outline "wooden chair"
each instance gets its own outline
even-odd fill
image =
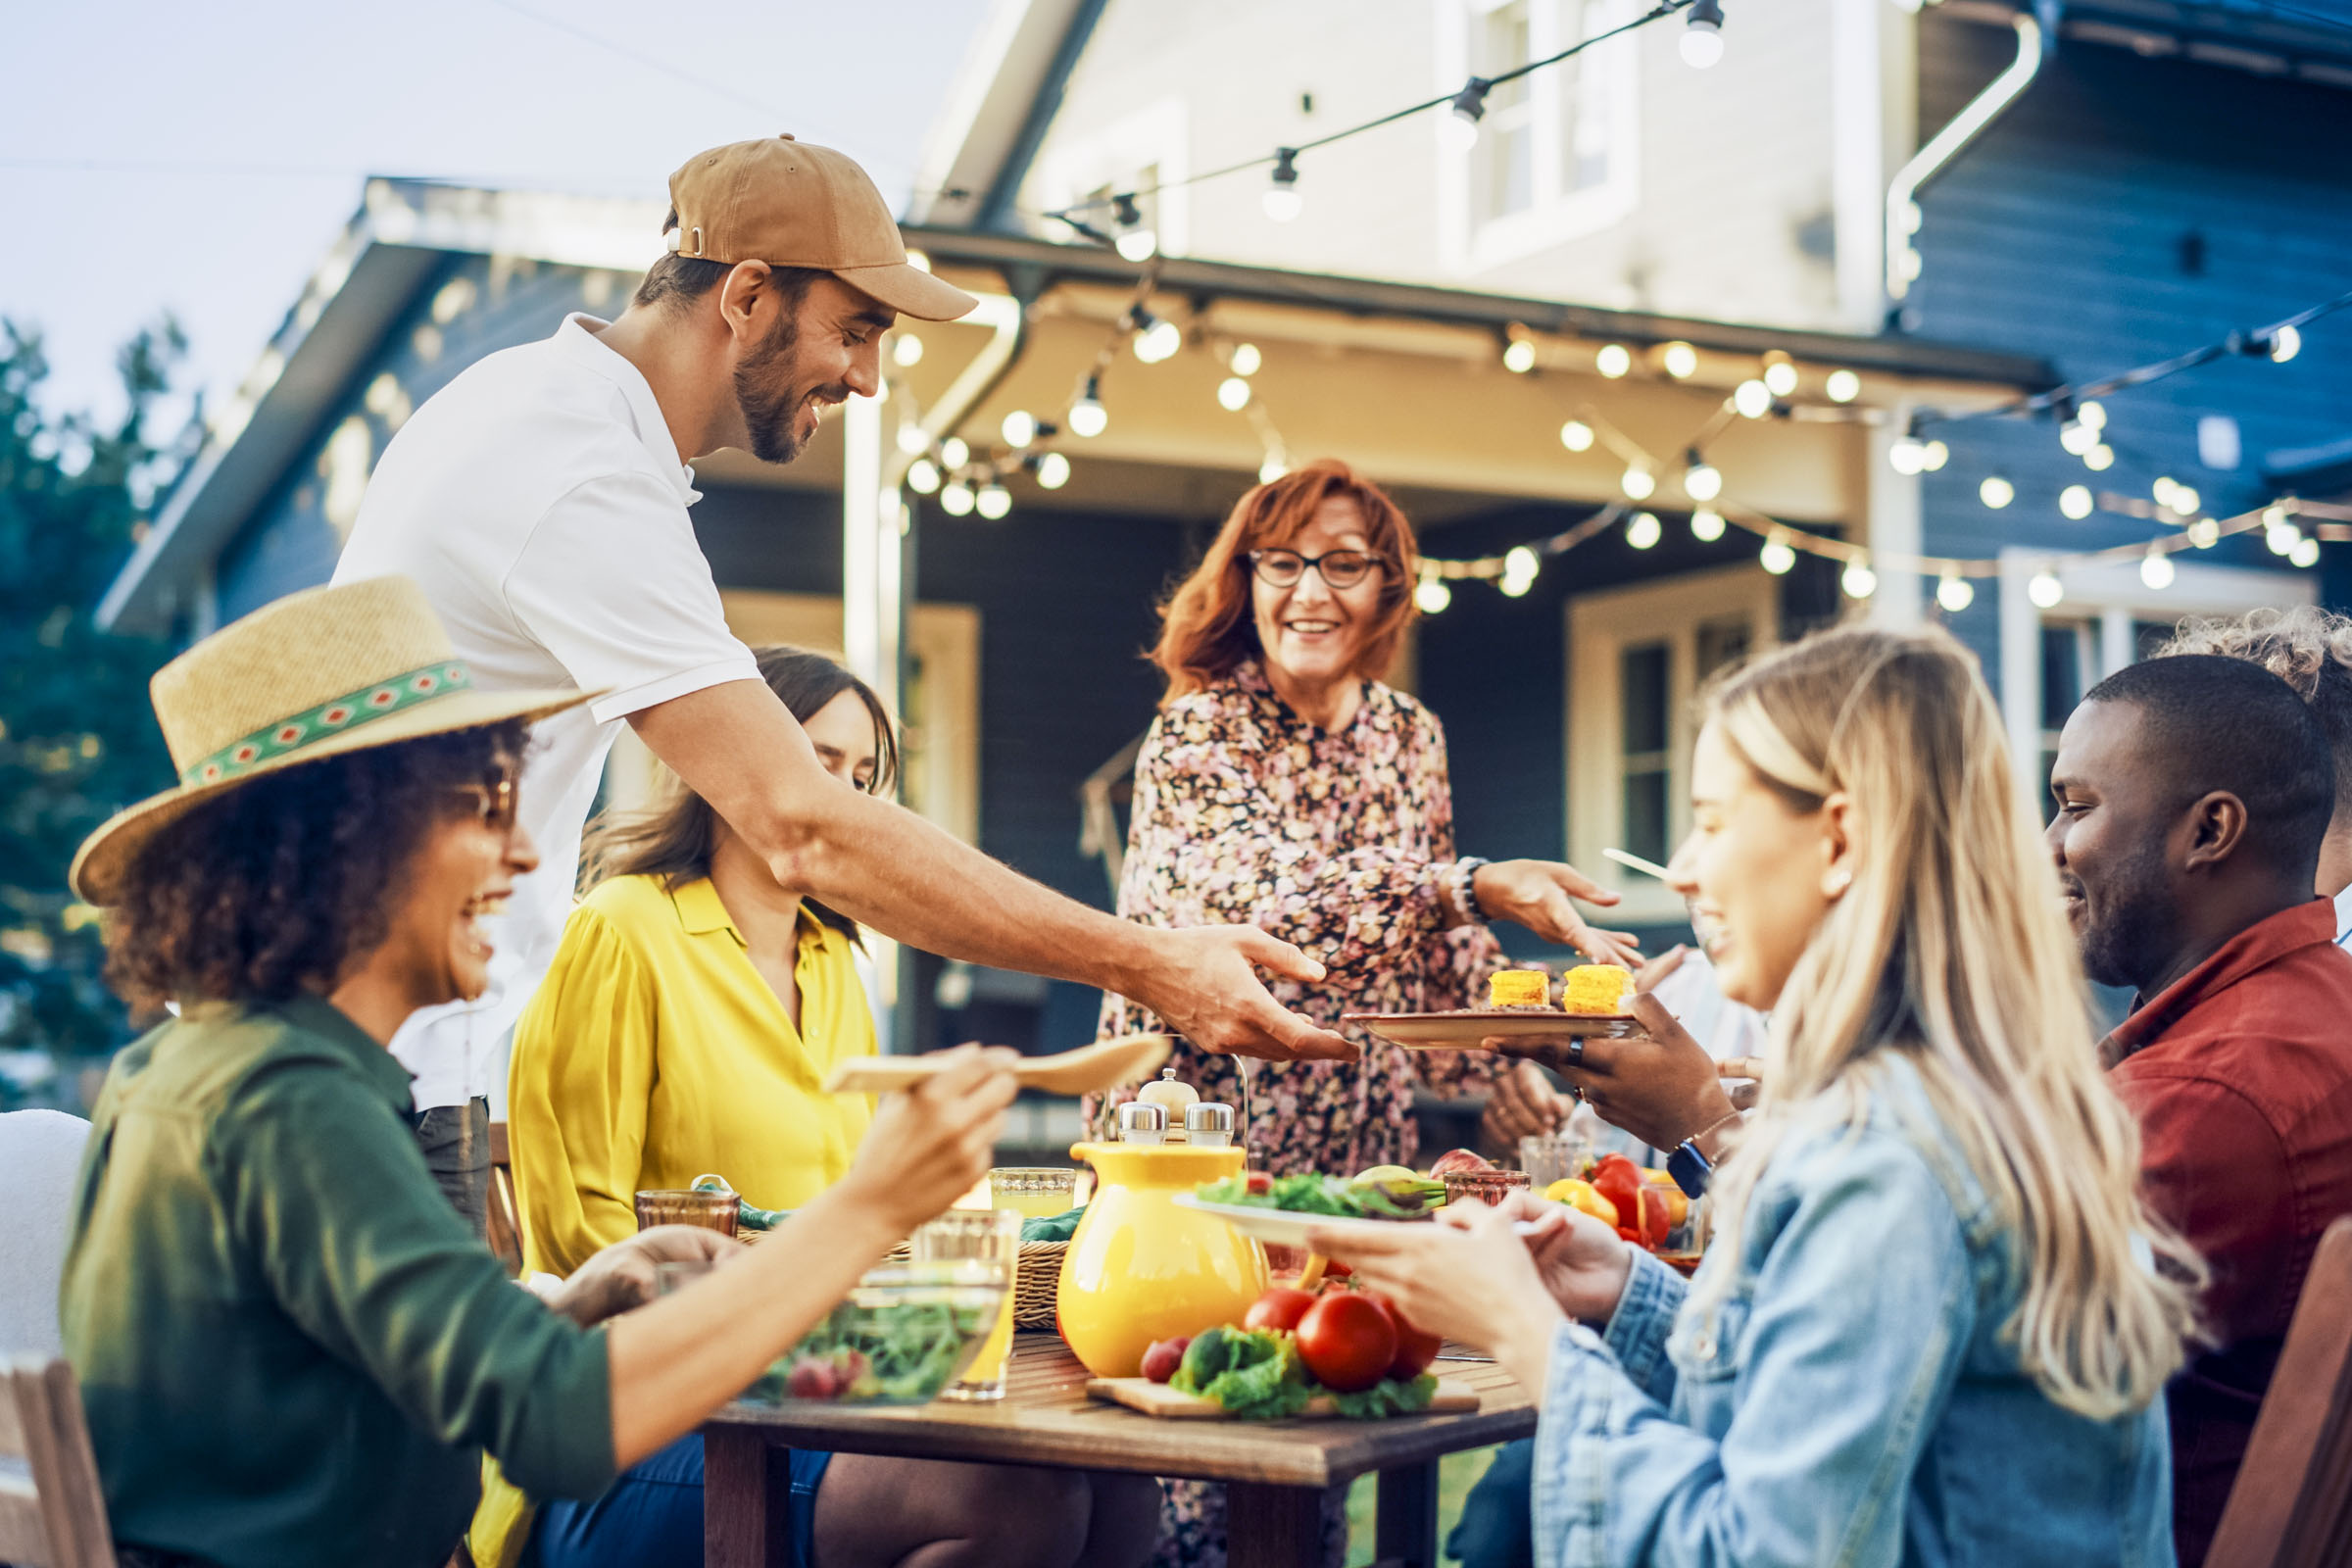
[[[2323,1236],[2206,1562],[2206,1568],[2337,1568],[2352,1561],[2352,1215],[2333,1222]]]
[[[114,1568],[117,1562],[93,1452],[74,1377],[67,1361],[31,1355],[0,1355],[0,1561],[24,1568]]]
[[[486,1234],[489,1247],[513,1276],[520,1277],[523,1264],[518,1212],[512,1170],[508,1124],[493,1121],[489,1124],[490,1171],[486,1209]]]

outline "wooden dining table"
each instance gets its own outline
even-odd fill
[[[782,1568],[790,1479],[785,1456],[792,1447],[969,1462],[1117,1471],[1225,1483],[1231,1568],[1299,1568],[1319,1562],[1322,1500],[1329,1489],[1377,1472],[1377,1558],[1384,1568],[1437,1568],[1438,1460],[1445,1454],[1530,1436],[1537,1414],[1528,1393],[1492,1361],[1442,1358],[1431,1370],[1479,1392],[1479,1409],[1366,1421],[1331,1419],[1261,1422],[1153,1417],[1087,1396],[1088,1373],[1055,1333],[1017,1334],[1002,1400],[887,1407],[790,1401],[772,1405],[731,1402],[705,1424],[706,1560],[710,1568]]]

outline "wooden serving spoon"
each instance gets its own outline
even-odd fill
[[[1021,1086],[1056,1095],[1075,1096],[1142,1082],[1158,1069],[1172,1051],[1173,1037],[1157,1033],[1120,1036],[1056,1054],[1024,1059],[1011,1070]],[[939,1056],[892,1056],[859,1057],[837,1065],[822,1086],[826,1093],[883,1093],[912,1088],[939,1072],[944,1064]]]

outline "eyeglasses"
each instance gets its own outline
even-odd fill
[[[502,834],[512,832],[517,819],[517,769],[513,762],[501,761],[492,764],[481,781],[451,786],[454,793],[466,796],[473,801],[482,826]]]
[[[1289,588],[1300,581],[1306,569],[1313,566],[1331,589],[1344,590],[1355,586],[1376,570],[1385,570],[1388,564],[1382,556],[1351,550],[1334,551],[1318,557],[1306,557],[1288,549],[1262,549],[1250,552],[1248,558],[1257,578],[1272,587]]]

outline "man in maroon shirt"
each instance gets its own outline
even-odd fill
[[[2099,983],[2136,988],[2136,1007],[2106,1043],[2115,1086],[2141,1117],[2147,1199],[2204,1257],[2212,1273],[2204,1303],[2212,1345],[2198,1348],[2169,1392],[2175,1465],[2176,1535],[2181,1564],[2193,1568],[2206,1554],[2321,1232],[2352,1207],[2352,956],[2336,947],[2333,907],[2313,896],[2315,868],[2333,802],[2333,768],[2325,731],[2290,686],[2251,662],[2188,654],[2132,665],[2093,689],[2066,724],[2051,782],[2058,808],[2047,833],[2087,974]]]

